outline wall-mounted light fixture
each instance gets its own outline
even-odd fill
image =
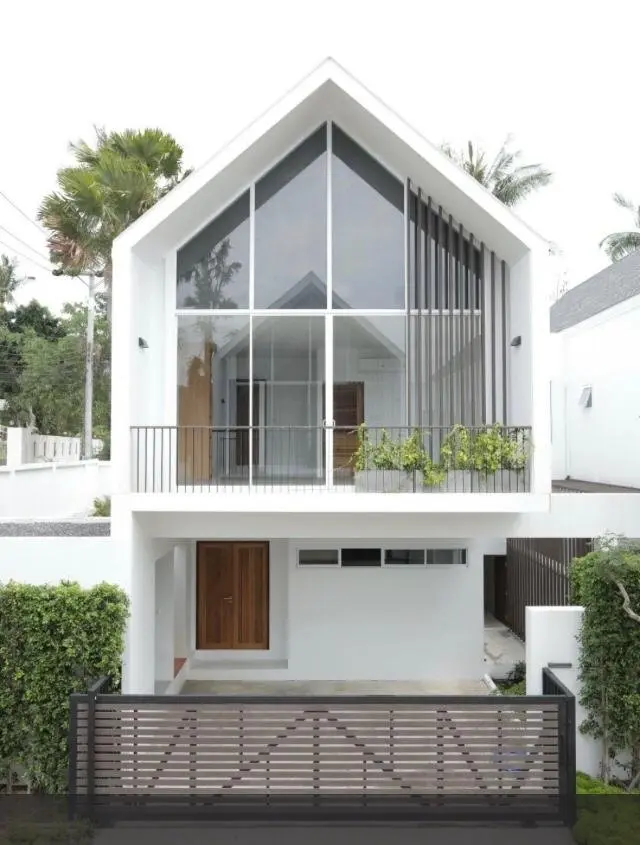
[[[521,346],[522,342],[522,337],[519,335],[512,339],[510,345],[513,347],[517,347]]]
[[[144,338],[140,337],[138,339],[138,345],[140,349],[149,349],[147,341]]]

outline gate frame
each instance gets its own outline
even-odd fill
[[[526,826],[548,823],[572,826],[576,821],[575,698],[549,669],[545,669],[546,688],[555,683],[555,693],[532,696],[450,695],[419,696],[403,695],[256,696],[105,694],[100,692],[108,682],[109,678],[102,678],[90,687],[86,694],[75,693],[70,696],[69,765],[69,814],[72,819],[84,818],[101,825],[122,821],[217,820],[225,822],[410,822],[492,822],[519,823]],[[214,805],[218,798],[208,802],[206,795],[195,793],[175,796],[145,797],[136,792],[130,796],[95,795],[95,719],[97,702],[130,705],[176,704],[187,705],[211,704],[249,706],[256,704],[275,705],[323,705],[367,704],[378,705],[427,705],[431,708],[465,705],[485,706],[498,698],[502,709],[529,707],[551,703],[558,705],[558,813],[544,812],[545,803],[557,797],[553,795],[527,796],[509,808],[509,796],[491,793],[484,807],[476,796],[430,795],[416,797],[423,804],[421,813],[408,814],[406,809],[370,807],[366,812],[323,810],[318,796],[310,796],[314,812],[308,806],[297,812],[289,807],[287,811],[276,812],[277,797],[265,796],[266,802],[253,798],[255,813],[247,797],[238,798],[237,810],[216,810]],[[78,709],[82,704],[87,707],[87,792],[78,793]]]

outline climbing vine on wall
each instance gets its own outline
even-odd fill
[[[630,776],[634,787],[640,780],[640,542],[609,535],[596,543],[596,550],[574,562],[571,569],[572,602],[585,608],[580,636],[581,654],[579,669],[582,689],[581,702],[588,716],[580,727],[583,732],[603,742],[603,761],[611,761],[623,752],[631,753]],[[608,782],[610,766],[603,762],[602,778]]]

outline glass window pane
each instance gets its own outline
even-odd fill
[[[427,564],[432,565],[445,565],[466,564],[466,549],[427,549]]]
[[[341,561],[343,567],[381,567],[381,548],[343,548],[341,551]]]
[[[393,550],[387,549],[385,552],[385,565],[425,565],[425,553],[423,549],[411,550]]]
[[[393,439],[406,435],[405,317],[401,316],[359,316],[336,315],[333,320],[333,397],[335,428],[333,437],[334,477],[337,482],[350,483],[354,474],[354,457],[358,447],[357,428],[364,422],[369,427],[371,443],[377,443],[383,427]]]
[[[258,416],[255,422],[260,426],[258,474],[268,479],[284,476],[291,480],[311,481],[323,479],[324,470],[324,432],[322,425],[324,410],[325,350],[325,317],[279,316],[255,318],[253,324],[253,364],[254,394],[258,402]]]
[[[332,130],[333,148],[332,171],[333,295],[333,306],[337,308],[388,309],[392,308],[405,309],[404,238],[404,186],[340,130],[334,126]]]
[[[178,483],[201,483],[212,479],[233,478],[248,478],[249,454],[248,427],[249,421],[248,383],[249,373],[249,317],[213,316],[201,317],[179,316],[178,321],[177,355],[178,359],[178,426],[185,428],[180,431],[178,443]]]
[[[305,309],[327,309],[326,277],[327,229],[327,176],[326,125],[297,148],[256,185],[255,242],[255,282],[254,303],[256,308]]]
[[[247,192],[183,247],[177,252],[177,308],[222,309],[249,308],[249,253],[250,247],[249,220],[250,200]]]
[[[339,551],[336,549],[326,549],[322,550],[299,550],[298,555],[298,561],[299,565],[318,566],[337,566],[339,562]]]

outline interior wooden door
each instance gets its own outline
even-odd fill
[[[269,649],[269,546],[267,542],[198,543],[197,560],[197,616],[196,647],[203,650],[220,649]]]
[[[189,364],[186,383],[178,387],[178,484],[197,484],[208,483],[212,477],[211,433],[210,428],[212,424],[212,364],[213,344],[205,342],[202,357],[194,356]]]
[[[236,424],[238,428],[235,439],[236,446],[235,457],[235,464],[239,467],[249,467],[249,427],[250,423],[249,382],[239,382],[236,386]],[[258,382],[253,383],[253,426],[259,426],[260,410],[260,386]],[[259,431],[257,427],[252,430],[253,438],[253,451],[252,460],[253,466],[257,466],[259,461]]]
[[[335,383],[333,392],[335,429],[334,434],[334,474],[343,475],[352,475],[354,470],[353,465],[353,456],[358,447],[357,434],[357,427],[364,422],[364,382],[350,382],[348,383]]]

